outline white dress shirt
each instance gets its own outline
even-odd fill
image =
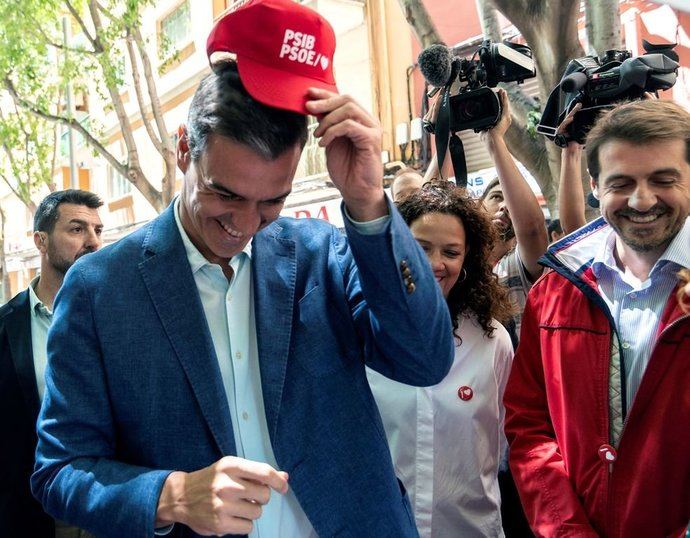
[[[35,293],[35,288],[41,275],[33,278],[28,288],[31,319],[31,338],[33,361],[38,391],[39,401],[42,401],[45,390],[45,372],[47,364],[47,341],[49,328],[52,322],[53,314],[41,301]]]
[[[491,338],[486,337],[475,319],[461,315],[454,361],[449,373],[440,384],[430,387],[414,387],[395,382],[371,370],[367,371],[369,382],[380,410],[397,474],[407,489],[421,537],[490,537],[503,536],[500,511],[500,496],[497,476],[499,464],[507,446],[503,430],[505,413],[502,399],[513,357],[511,340],[503,326],[493,320],[495,330]]]
[[[264,406],[257,343],[251,265],[251,242],[246,246],[243,252],[233,257],[230,262],[233,272],[233,279],[229,282],[219,265],[208,262],[191,241],[179,220],[179,198],[175,203],[175,218],[200,297],[218,361],[222,379],[230,411],[235,443],[238,457],[265,463],[278,468],[270,441]],[[255,523],[249,538],[302,538],[317,537],[312,526],[291,489],[284,496],[272,490],[269,503],[263,507],[262,515]]]

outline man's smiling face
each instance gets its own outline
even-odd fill
[[[685,140],[676,139],[655,141],[637,144],[618,140],[613,140],[602,145],[599,154],[601,166],[598,183],[592,183],[593,191],[599,200],[601,213],[605,220],[611,225],[625,245],[636,251],[662,253],[681,228],[690,212],[690,165],[687,161]]]

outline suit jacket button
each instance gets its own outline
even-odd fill
[[[406,268],[402,269],[402,274],[404,277],[408,277],[411,276],[411,269],[410,271],[409,267],[404,267]]]
[[[414,283],[410,281],[411,282],[407,282],[407,290],[408,294],[412,294],[415,291],[416,287]]]
[[[403,270],[408,267],[408,265],[407,260],[403,259],[402,261],[401,259],[400,266],[401,270]]]

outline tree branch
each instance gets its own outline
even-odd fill
[[[500,42],[502,39],[502,33],[494,5],[489,3],[488,0],[476,0],[476,7],[479,15],[482,32],[485,37],[495,42]]]
[[[110,75],[113,68],[107,55],[100,55],[99,60],[100,67],[104,74],[105,82],[113,107],[119,122],[124,142],[127,149],[128,164],[126,176],[159,213],[163,208],[161,193],[155,189],[145,175],[141,167],[137,146],[133,136],[132,128],[117,86]],[[89,0],[88,7],[95,31],[95,38],[98,44],[102,46],[101,35],[103,31],[103,26],[100,15],[100,11],[97,0]]]
[[[80,54],[80,53],[92,55],[99,54],[95,51],[84,48],[77,48],[65,45],[54,41],[40,25],[36,27],[36,31],[42,38],[45,43],[50,46],[56,49],[64,51],[69,52]]]
[[[103,48],[94,36],[92,36],[83,19],[77,10],[69,0],[64,0],[64,2],[71,14],[77,22],[85,36],[89,41],[92,45],[95,53],[103,52]]]
[[[5,88],[16,103],[23,109],[39,117],[51,122],[62,124],[74,129],[81,134],[92,147],[107,160],[109,164],[125,177],[129,176],[127,167],[121,163],[108,151],[106,147],[75,119],[53,114],[40,109],[37,105],[19,96],[11,80],[5,78],[4,82]]]
[[[164,149],[174,150],[164,119],[164,117],[156,87],[151,61],[146,49],[144,41],[139,28],[136,27],[132,29],[132,34],[141,58],[143,68],[153,116],[157,126]]]
[[[423,5],[420,5],[422,0],[398,0],[406,19],[413,31],[417,40],[424,49],[432,44],[439,43],[443,43],[441,37]]]
[[[137,60],[132,42],[132,37],[129,33],[126,38],[126,45],[132,69],[132,78],[138,105],[140,110],[143,124],[149,137],[158,153],[163,155],[163,148],[162,144],[154,130],[146,112],[146,109],[141,87],[141,80]]]
[[[619,8],[619,0],[585,0],[586,12],[586,28],[589,47],[592,48],[594,53],[601,54],[607,50],[622,48],[621,27]]]

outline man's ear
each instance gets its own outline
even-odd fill
[[[592,193],[592,194],[598,201],[599,197],[598,188],[598,183],[593,179],[595,178],[590,177],[590,186]]]
[[[33,234],[34,243],[39,252],[44,253],[47,249],[47,233],[39,231],[35,231]]]
[[[189,147],[187,129],[185,124],[181,124],[178,129],[178,138],[176,150],[176,158],[178,167],[185,174],[191,162],[191,157]]]

